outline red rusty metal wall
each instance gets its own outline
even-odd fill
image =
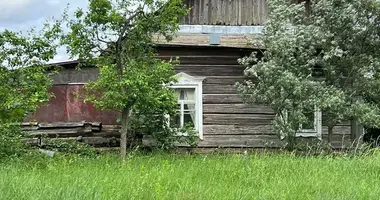
[[[45,104],[40,106],[38,110],[31,116],[27,117],[25,121],[52,122],[76,122],[80,121],[97,122],[102,122],[102,124],[117,124],[118,113],[111,111],[100,111],[94,107],[92,103],[86,103],[81,99],[77,98],[75,94],[80,94],[83,90],[83,85],[75,85],[71,84],[69,85],[55,85],[49,90],[55,95],[49,102]]]

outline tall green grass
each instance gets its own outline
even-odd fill
[[[58,158],[52,159],[42,162],[32,162],[14,161],[0,164],[0,199],[66,199],[191,199],[284,199],[299,200],[312,199],[380,199],[380,156],[376,155],[350,158],[340,157],[298,157],[290,155],[199,155],[195,156],[187,155],[135,155],[122,165],[116,156],[104,156],[96,159]]]

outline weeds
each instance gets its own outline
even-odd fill
[[[51,158],[44,162],[34,162],[29,160],[27,165],[21,161],[17,161],[0,164],[0,199],[293,199],[378,199],[380,192],[377,187],[380,183],[380,172],[378,168],[380,164],[380,158],[377,150],[370,155],[349,157],[343,156],[311,156],[299,157],[292,153],[284,154],[263,154],[201,155],[174,155],[162,154],[144,155],[134,151],[130,155],[125,163],[120,163],[118,156],[112,154],[94,158],[71,156]]]

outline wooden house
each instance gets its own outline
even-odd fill
[[[275,148],[284,146],[282,140],[274,132],[271,125],[274,114],[271,108],[261,105],[249,105],[244,103],[237,93],[235,83],[244,80],[244,67],[238,64],[237,59],[248,55],[253,51],[257,51],[260,46],[253,45],[248,42],[248,38],[259,39],[268,16],[267,0],[186,0],[187,4],[192,8],[191,12],[182,22],[178,37],[169,43],[163,41],[157,36],[157,50],[160,58],[167,59],[179,56],[180,64],[176,69],[180,76],[178,85],[173,85],[180,95],[179,104],[183,104],[182,100],[191,100],[193,105],[186,108],[182,106],[180,112],[184,115],[180,118],[182,125],[185,120],[191,120],[199,134],[199,140],[198,147],[207,148],[227,147],[232,148]],[[75,97],[74,93],[80,93],[84,84],[97,78],[97,68],[83,68],[79,71],[75,70],[76,61],[59,63],[64,68],[60,73],[53,76],[54,85],[51,89],[55,96],[50,102],[43,106],[25,121],[34,121],[39,123],[24,125],[43,133],[50,134],[54,137],[75,138],[79,136],[81,140],[96,146],[116,146],[118,138],[118,125],[117,121],[118,113],[110,111],[97,111],[91,103],[85,103]],[[358,137],[351,134],[351,122],[346,122],[335,127],[332,144],[336,147],[347,147]],[[306,131],[300,132],[299,136],[323,139],[327,138],[327,128],[324,124],[320,113],[316,113],[312,122],[313,126]],[[30,139],[31,142],[40,142],[38,134]],[[185,109],[192,110],[192,114],[186,114]],[[54,122],[60,122],[55,124],[56,132],[52,127]],[[99,122],[95,124],[86,122]]]

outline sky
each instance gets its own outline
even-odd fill
[[[0,0],[0,31],[7,29],[14,31],[22,31],[24,32],[33,27],[37,29],[37,30],[41,28],[43,23],[44,22],[52,17],[60,17],[69,3],[70,5],[70,10],[73,10],[78,7],[85,8],[87,7],[87,0]],[[51,62],[65,61],[69,59],[65,53],[65,49],[60,49],[57,56]]]

